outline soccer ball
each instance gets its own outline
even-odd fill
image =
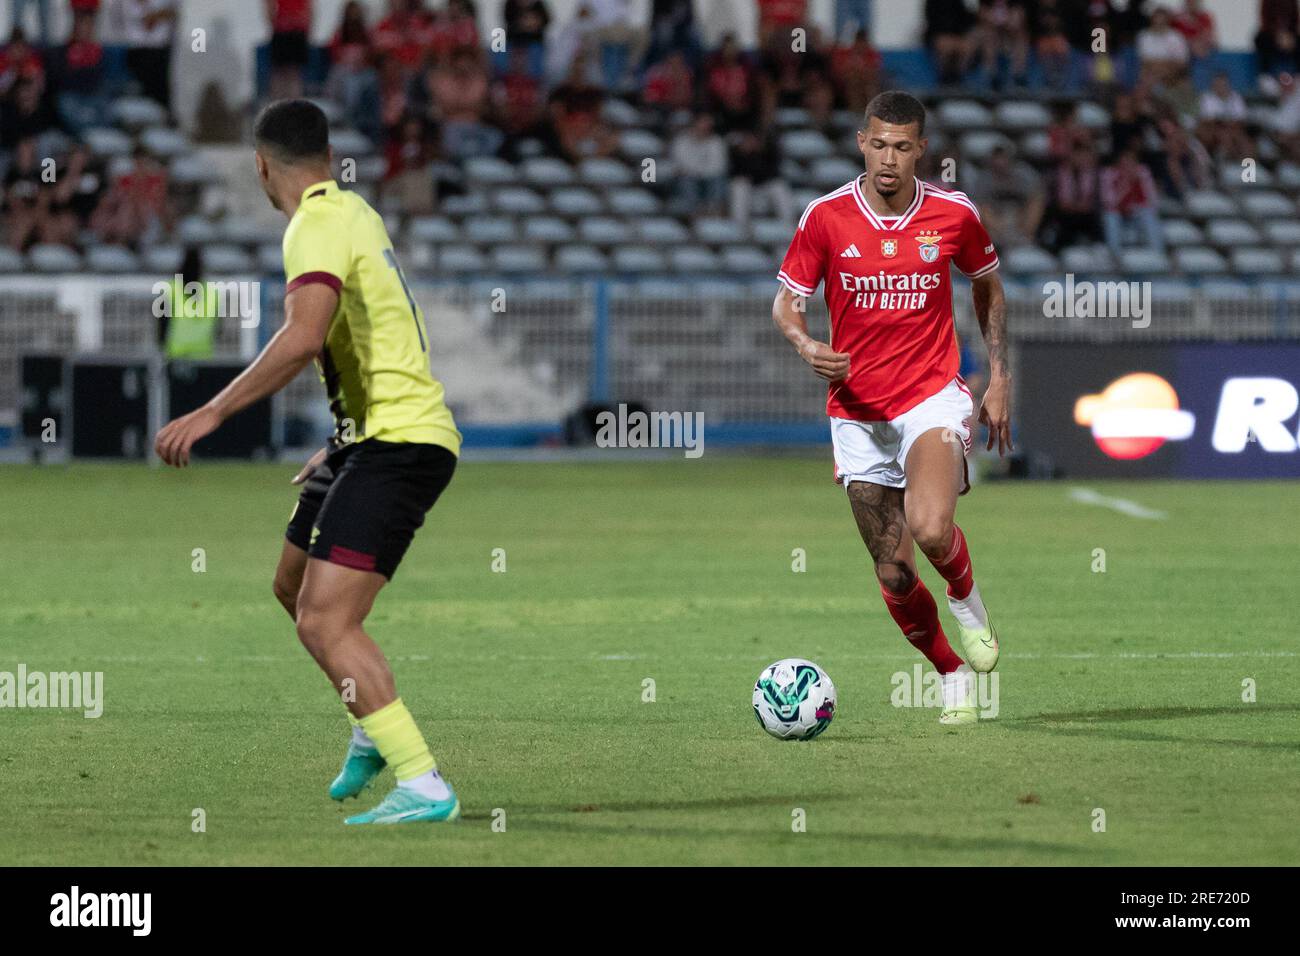
[[[836,691],[828,675],[817,665],[805,659],[793,658],[779,661],[763,670],[754,686],[753,705],[757,720],[766,732],[781,740],[810,740],[822,733],[833,719],[836,702]]]

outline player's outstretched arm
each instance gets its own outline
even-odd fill
[[[996,439],[1000,457],[1012,449],[1010,417],[1011,393],[1011,379],[1009,367],[1005,302],[1003,288],[998,273],[994,271],[971,280],[974,309],[987,349],[989,361],[989,382],[981,404],[978,419],[988,427],[987,449],[991,450]]]
[[[175,467],[187,466],[193,444],[213,431],[231,415],[276,392],[292,381],[322,349],[338,299],[338,293],[328,285],[312,282],[290,292],[285,299],[285,322],[254,361],[220,393],[202,407],[171,422],[160,431],[155,441],[155,450],[161,460]]]
[[[838,381],[848,376],[850,355],[836,352],[828,344],[818,341],[808,334],[806,320],[806,298],[795,294],[786,285],[781,285],[774,301],[772,311],[773,320],[782,333],[817,374],[828,381]]]

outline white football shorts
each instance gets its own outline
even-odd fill
[[[877,422],[864,422],[834,417],[830,418],[835,465],[835,480],[847,487],[851,482],[859,481],[899,488],[906,487],[905,462],[912,445],[919,436],[933,428],[948,429],[955,440],[961,441],[964,454],[969,454],[971,446],[971,424],[974,412],[973,398],[963,379],[958,375],[940,391],[892,420]],[[964,479],[964,490],[970,486]]]

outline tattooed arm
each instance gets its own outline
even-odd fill
[[[850,356],[846,353],[838,353],[830,346],[809,336],[805,314],[807,300],[794,293],[782,283],[775,298],[772,311],[773,321],[802,358],[821,377],[832,382],[845,378],[850,370],[849,365]]]
[[[996,439],[1000,456],[1012,450],[1010,418],[1011,390],[1006,323],[1005,301],[1002,284],[995,270],[972,280],[973,305],[988,352],[989,364],[989,381],[979,412],[979,420],[988,427],[987,449],[991,450]]]

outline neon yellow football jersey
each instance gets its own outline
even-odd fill
[[[282,239],[287,294],[306,283],[321,282],[338,291],[339,301],[317,364],[326,387],[340,437],[346,436],[349,419],[354,440],[377,439],[390,442],[437,444],[459,455],[461,436],[444,399],[443,385],[430,372],[428,337],[421,312],[402,273],[382,218],[359,196],[328,180],[307,187]]]

